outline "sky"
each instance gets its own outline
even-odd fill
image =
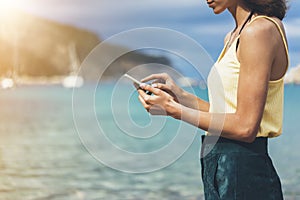
[[[92,31],[98,34],[100,38],[104,40],[120,32],[136,28],[149,27],[158,27],[172,29],[187,35],[203,46],[213,59],[216,59],[223,46],[223,39],[227,32],[231,31],[234,27],[233,19],[227,11],[219,15],[215,15],[207,5],[205,0],[183,0],[179,1],[169,0],[0,0],[3,2],[7,2],[17,8],[33,14],[63,23],[72,25]],[[289,44],[291,64],[292,68],[300,63],[300,0],[289,0],[290,7],[284,22],[286,29]]]

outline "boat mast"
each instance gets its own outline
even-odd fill
[[[77,75],[79,69],[80,63],[76,49],[76,47],[75,42],[71,42],[68,49],[70,61],[70,75]]]

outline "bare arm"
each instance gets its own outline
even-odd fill
[[[268,82],[270,78],[271,69],[275,58],[275,53],[278,47],[277,36],[273,31],[277,31],[271,22],[264,21],[259,23],[255,22],[248,26],[243,32],[240,38],[240,44],[238,54],[241,66],[238,86],[237,109],[235,113],[217,114],[192,109],[177,103],[170,98],[160,108],[166,109],[167,114],[177,119],[180,119],[196,126],[213,134],[220,132],[223,137],[247,142],[251,142],[255,139],[261,121],[266,99],[268,88]],[[156,97],[150,97],[145,99],[142,91],[139,91],[141,96],[141,103],[147,108],[151,108],[152,105],[159,104],[160,99],[155,99]],[[163,95],[163,90],[158,95]],[[153,88],[147,88],[145,89],[153,90]],[[224,122],[222,119],[224,116]]]
[[[182,95],[182,98],[180,104],[182,101],[182,105],[183,105],[190,108],[205,112],[209,112],[209,108],[210,106],[209,102],[206,101],[192,94],[185,91],[184,92]]]
[[[258,131],[265,105],[268,88],[268,83],[270,79],[271,68],[275,58],[275,54],[277,47],[276,30],[272,23],[267,21],[262,21],[259,23],[255,22],[245,29],[240,38],[240,46],[238,52],[238,56],[241,63],[238,87],[237,102],[237,109],[235,113],[231,114],[227,114],[224,116],[224,124],[222,130],[222,136],[227,138],[251,142],[254,140]],[[219,114],[213,114],[201,112],[199,114],[199,123],[191,122],[195,125],[207,131],[211,122],[211,118],[214,117],[218,118],[223,117]],[[182,108],[182,119],[189,122],[192,116],[193,111]],[[212,130],[218,130],[222,125],[215,122],[214,123],[216,128],[212,127]]]

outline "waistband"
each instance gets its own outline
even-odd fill
[[[268,138],[264,137],[257,137],[252,143],[248,143],[235,140],[228,139],[223,137],[202,135],[202,139],[201,156],[205,156],[209,153],[215,154],[220,153],[245,153],[264,154],[268,154]]]

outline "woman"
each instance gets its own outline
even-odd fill
[[[223,51],[212,69],[208,79],[209,103],[180,89],[167,74],[156,74],[146,77],[142,81],[156,80],[152,86],[141,84],[139,91],[139,100],[148,112],[152,114],[166,114],[175,118],[185,121],[206,131],[206,135],[202,140],[217,137],[219,132],[221,136],[215,145],[209,142],[203,143],[201,153],[202,177],[204,185],[205,199],[250,199],[273,200],[283,199],[280,181],[267,151],[267,144],[268,138],[279,136],[282,130],[283,96],[283,79],[288,67],[288,50],[283,26],[281,21],[284,17],[286,12],[286,2],[282,0],[208,0],[207,4],[217,14],[221,13],[227,9],[232,15],[236,24],[235,29],[225,37],[225,43]],[[224,116],[223,123],[214,123],[212,117]],[[221,102],[225,104],[225,111],[220,107],[216,102]],[[152,92],[152,96],[145,94],[145,90]],[[216,84],[220,78],[222,86]],[[224,90],[220,90],[223,86]]]

